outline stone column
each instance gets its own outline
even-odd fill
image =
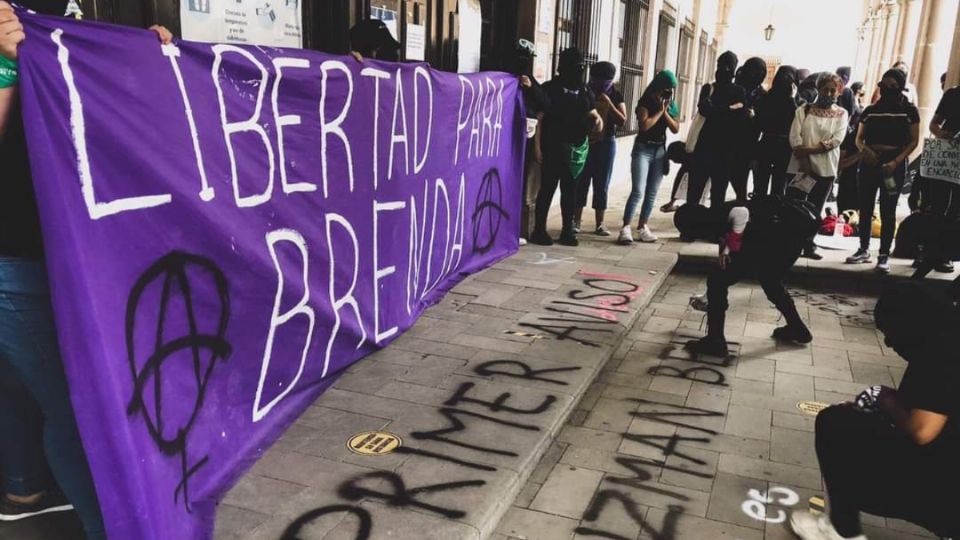
[[[954,26],[954,32],[953,36],[947,77],[946,88],[951,88],[960,85],[960,11],[958,9],[957,20]]]
[[[884,71],[891,67],[893,63],[892,59],[895,39],[898,25],[899,13],[897,4],[890,3],[885,5],[882,9],[884,14],[883,27],[883,37],[881,41],[879,59],[876,72],[877,81]]]
[[[941,73],[936,64],[937,48],[949,46],[947,40],[953,37],[942,31],[945,25],[939,23],[945,16],[947,2],[953,2],[957,0],[925,0],[930,6],[926,33],[919,45],[921,62],[913,68],[918,70],[915,81],[918,95],[917,104],[920,110],[921,124],[921,138],[927,137],[929,122],[937,106],[941,95],[940,80]]]
[[[876,67],[879,61],[879,44],[882,39],[882,32],[883,28],[881,14],[878,3],[872,1],[867,16],[867,54],[866,69],[864,73],[864,82],[867,95],[869,96],[876,81]]]

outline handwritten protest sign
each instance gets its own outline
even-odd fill
[[[955,140],[937,139],[926,139],[921,159],[921,177],[930,178],[960,184],[960,142]]]

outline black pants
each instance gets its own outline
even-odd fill
[[[859,515],[861,511],[880,516],[906,520],[927,528],[940,535],[956,537],[960,532],[957,515],[960,499],[956,492],[958,469],[955,456],[941,456],[944,452],[933,445],[919,446],[894,428],[879,414],[861,412],[848,405],[835,405],[821,412],[816,419],[816,451],[829,496],[831,521],[841,536],[850,537],[861,534]]]
[[[724,269],[717,268],[707,279],[708,319],[708,333],[711,338],[722,338],[726,311],[728,307],[728,291],[729,287],[746,278],[753,277],[758,280],[766,296],[783,315],[789,325],[801,322],[794,302],[783,285],[783,280],[789,270],[798,259],[801,249],[799,245],[790,248],[769,243],[752,243],[749,238],[745,238],[742,251],[731,256],[731,260]]]
[[[860,239],[860,249],[868,249],[871,235],[871,223],[879,191],[881,228],[881,241],[879,253],[883,255],[889,255],[894,238],[896,223],[896,208],[905,177],[906,165],[902,164],[895,170],[894,177],[897,188],[893,191],[887,190],[883,185],[884,176],[881,165],[868,165],[861,163],[858,170],[857,179],[859,201]]]
[[[550,208],[556,191],[559,185],[561,195],[560,202],[563,227],[565,231],[571,229],[577,204],[577,179],[572,175],[568,165],[569,159],[558,149],[545,150],[541,183],[536,202],[536,216],[535,231],[545,231]]]
[[[859,200],[857,188],[857,165],[852,165],[841,171],[837,181],[838,185],[837,204],[838,214],[848,210],[857,210],[859,206]]]
[[[816,183],[808,194],[796,188],[790,187],[787,188],[787,196],[791,198],[808,201],[813,205],[815,214],[819,219],[822,218],[822,212],[826,202],[827,197],[831,193],[834,182],[834,177],[821,177],[813,176],[817,179]],[[807,239],[807,244],[811,247],[817,232],[813,232],[815,233]]]
[[[751,165],[754,161],[758,142],[755,140],[744,140],[735,152],[731,162],[731,170],[730,181],[735,193],[736,199],[740,201],[747,201],[749,176],[752,168]],[[754,182],[756,185],[756,178]]]
[[[726,193],[732,172],[732,152],[728,149],[719,146],[714,143],[707,145],[704,140],[703,147],[699,146],[694,156],[688,190],[687,201],[697,203],[701,200],[707,180],[711,181],[711,195],[710,208],[717,208],[725,202]]]
[[[765,136],[759,143],[757,160],[754,172],[754,195],[761,195],[769,194],[776,195],[784,195],[786,190],[787,172],[792,150],[786,137],[772,136]]]

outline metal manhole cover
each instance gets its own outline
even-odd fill
[[[381,431],[369,431],[359,433],[351,437],[347,442],[347,446],[350,451],[362,455],[369,455],[376,456],[389,454],[393,452],[402,445],[402,439],[398,436],[392,433]]]

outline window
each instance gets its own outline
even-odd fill
[[[685,102],[689,92],[692,75],[692,70],[691,55],[694,38],[692,24],[688,21],[680,33],[680,39],[678,47],[677,73],[678,83],[676,98],[678,104],[683,115],[681,121],[685,120],[688,116],[686,104]]]
[[[633,110],[639,100],[643,90],[642,79],[644,73],[643,54],[645,44],[644,35],[649,9],[648,3],[644,0],[621,0],[621,8],[624,14],[622,18],[623,26],[621,33],[622,37],[620,46],[623,52],[620,69],[620,88],[626,104],[628,112],[626,121],[619,131],[619,136],[627,135],[638,132],[638,125]]]
[[[700,38],[697,55],[696,82],[696,86],[698,89],[702,87],[706,80],[706,75],[708,72],[707,57],[708,41],[706,32],[702,32]]]
[[[676,20],[665,12],[660,15],[656,54],[655,72],[658,72],[666,68],[669,54],[669,47],[672,31],[676,24]]]

